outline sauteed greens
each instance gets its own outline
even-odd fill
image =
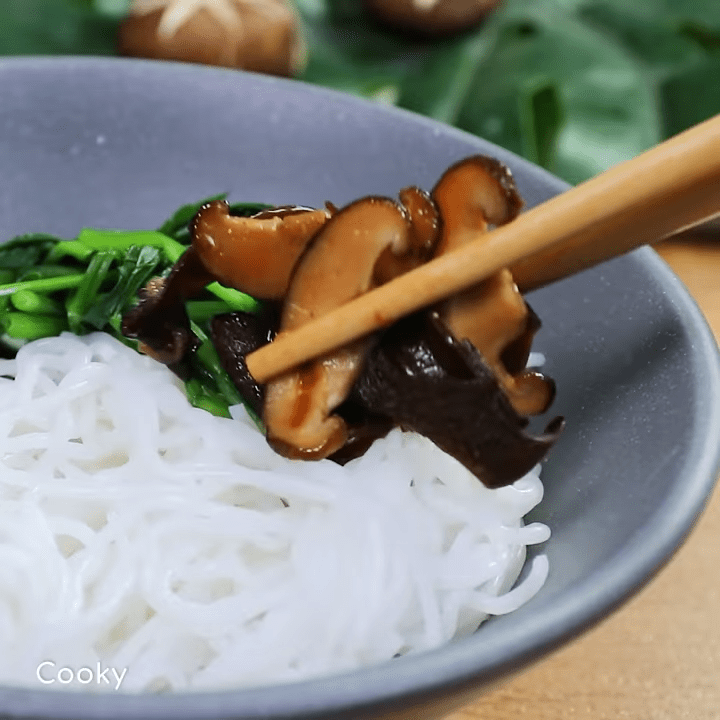
[[[189,244],[188,222],[204,203],[224,197],[216,197],[180,207],[158,230],[122,231],[117,230],[83,229],[75,239],[65,240],[48,234],[38,233],[16,237],[0,246],[0,350],[5,357],[13,356],[18,347],[28,341],[56,335],[65,330],[81,335],[101,330],[134,347],[138,343],[123,337],[120,328],[122,317],[137,301],[138,291],[153,277],[166,275]],[[222,367],[207,331],[207,322],[214,315],[235,310],[253,311],[259,304],[248,295],[215,283],[207,287],[203,296],[187,303],[186,307],[193,329],[201,344],[182,371],[187,394],[192,403],[217,415],[229,416],[228,407],[243,401]],[[236,203],[231,206],[233,214],[252,215],[268,206],[260,204]]]

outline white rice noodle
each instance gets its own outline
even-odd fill
[[[121,690],[130,692],[235,687],[297,680],[385,661],[401,654],[428,649],[475,630],[487,615],[510,612],[528,600],[545,581],[548,561],[539,555],[522,583],[510,591],[524,562],[526,545],[545,542],[550,532],[537,522],[523,527],[522,517],[542,499],[542,484],[534,473],[510,487],[489,491],[456,462],[419,436],[394,432],[344,468],[330,462],[292,462],[273,453],[242,407],[233,408],[234,420],[216,418],[189,405],[176,378],[167,369],[101,333],[82,338],[65,334],[25,345],[14,360],[0,361],[0,646],[0,682],[38,687],[37,665],[48,660],[56,668],[127,667]],[[54,683],[54,689],[115,690],[114,684]]]

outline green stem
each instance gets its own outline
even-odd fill
[[[219,300],[200,300],[198,301],[186,301],[186,308],[190,319],[199,324],[203,324],[216,315],[229,312],[231,309],[226,302]]]
[[[33,280],[74,275],[82,271],[80,268],[63,265],[43,263],[42,265],[35,266],[25,271],[16,278],[17,282],[27,282]]]
[[[2,321],[6,334],[14,338],[26,340],[32,340],[57,335],[68,329],[68,325],[64,317],[30,314],[18,312],[10,312],[4,314]]]
[[[72,257],[81,262],[87,262],[94,250],[77,240],[68,240],[59,242],[51,249],[47,256],[47,261],[56,261],[68,256]]]
[[[13,294],[19,290],[30,290],[40,293],[47,293],[79,287],[82,283],[85,277],[84,273],[75,273],[77,274],[56,276],[18,282],[8,284],[0,285],[0,296]]]
[[[66,302],[67,315],[70,329],[77,334],[82,334],[82,326],[83,316],[97,299],[98,290],[107,275],[116,256],[114,250],[106,250],[97,253],[93,256],[84,275],[83,281],[72,295]]]
[[[54,315],[63,315],[63,310],[62,304],[51,298],[46,295],[37,293],[31,290],[21,289],[11,296],[12,303],[17,310],[27,313]]]
[[[171,263],[175,263],[185,251],[187,247],[158,231],[146,230],[131,231],[101,230],[86,228],[79,233],[77,242],[94,251],[107,250],[126,250],[133,246],[151,246],[161,248]]]
[[[207,290],[226,303],[230,311],[238,311],[253,312],[259,309],[260,303],[252,297],[238,290],[221,285],[217,282],[213,282],[207,286]]]
[[[191,328],[201,342],[195,354],[196,359],[200,362],[209,373],[214,380],[219,392],[222,395],[228,406],[238,404],[243,402],[242,397],[225,370],[222,366],[220,359],[212,342],[205,332],[195,323],[191,321]]]

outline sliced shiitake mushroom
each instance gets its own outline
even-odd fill
[[[434,186],[431,195],[441,213],[443,224],[443,232],[437,251],[438,255],[475,239],[491,225],[497,226],[506,224],[516,218],[523,206],[523,200],[519,194],[511,172],[507,166],[493,158],[479,155],[466,158],[449,167]]]
[[[407,214],[410,225],[408,245],[402,253],[395,248],[387,248],[379,257],[375,266],[375,284],[380,285],[426,262],[432,257],[441,235],[441,218],[437,207],[428,193],[415,186],[411,186],[400,190],[399,201]]]
[[[407,251],[410,235],[410,224],[407,214],[400,205],[386,198],[370,197],[356,201],[336,213],[323,227],[306,251],[294,272],[283,307],[280,332],[288,331],[324,314],[367,291],[374,283],[376,263],[387,249],[401,256]],[[270,381],[267,385],[263,416],[269,442],[279,453],[292,457],[310,459],[326,457],[342,447],[348,438],[346,422],[332,411],[344,401],[357,377],[372,339],[364,339],[318,359]]]
[[[289,207],[263,211],[250,217],[231,216],[228,202],[216,201],[207,204],[198,212],[191,224],[192,244],[207,271],[222,283],[240,290],[258,299],[280,299],[286,294],[292,272],[299,258],[312,238],[331,216],[328,209],[317,210],[303,207]]]
[[[303,251],[319,228],[327,221],[331,211],[292,206],[268,209],[249,217],[233,217],[225,200],[207,203],[197,214],[191,224],[192,244],[175,265],[166,279],[154,278],[140,294],[139,304],[123,318],[122,331],[125,336],[141,340],[141,350],[179,371],[179,365],[196,343],[184,306],[185,301],[197,296],[208,283],[217,280],[260,299],[274,299],[283,297],[287,291],[292,271]]]
[[[280,453],[294,457],[330,457],[340,463],[363,453],[373,440],[387,433],[393,426],[392,420],[358,408],[356,413],[345,401],[372,342],[361,342],[308,365],[265,387],[259,386],[249,374],[243,356],[271,339],[278,326],[269,331],[265,319],[243,313],[234,313],[215,318],[212,323],[212,335],[224,366],[245,398],[256,410],[268,398],[264,413],[270,441]],[[439,238],[440,220],[438,211],[428,194],[416,187],[408,187],[399,192],[401,207],[387,199],[368,198],[345,209],[341,221],[335,221],[318,237],[302,259],[285,300],[282,328],[288,330],[368,289],[389,280],[430,259]],[[332,412],[342,404],[342,413]]]
[[[503,269],[481,283],[445,301],[440,308],[440,318],[459,341],[467,340],[480,352],[494,373],[516,411],[523,415],[544,413],[554,397],[554,384],[536,371],[525,369],[531,343],[539,324],[515,284],[509,270]],[[451,166],[442,176],[433,190],[432,197],[439,208],[443,220],[442,233],[437,254],[450,252],[468,242],[481,242],[483,233],[492,225],[502,225],[514,219],[523,205],[509,169],[498,161],[482,156],[474,156]],[[505,362],[509,357],[512,361],[511,369]]]
[[[211,203],[202,208],[191,225],[192,244],[165,280],[154,279],[142,293],[139,305],[124,318],[123,331],[141,339],[154,357],[177,368],[194,341],[182,303],[214,279],[266,300],[264,314],[233,313],[213,318],[210,331],[224,366],[248,402],[264,418],[269,444],[288,457],[308,459],[330,457],[342,463],[364,451],[370,443],[396,425],[424,434],[471,469],[485,484],[494,487],[514,481],[540,460],[562,429],[562,419],[554,420],[541,436],[526,433],[527,415],[544,411],[553,398],[554,384],[526,367],[532,339],[540,324],[537,317],[521,296],[507,269],[433,309],[401,321],[382,332],[317,359],[260,387],[251,376],[243,357],[281,332],[292,330],[438,255],[479,237],[491,226],[511,221],[523,205],[506,166],[485,157],[473,157],[452,166],[440,179],[430,196],[414,186],[401,191],[399,203],[384,197],[366,197],[341,209],[275,208],[248,218],[232,217],[226,203]]]

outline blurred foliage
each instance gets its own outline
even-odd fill
[[[97,10],[93,0],[0,0],[0,54],[7,55],[114,54],[117,19]]]
[[[507,0],[477,29],[455,37],[431,40],[403,35],[375,23],[366,13],[362,0],[295,0],[304,23],[310,51],[308,66],[301,79],[417,111],[491,140],[542,165],[571,182],[579,182],[689,126],[720,112],[720,2],[716,0],[647,0],[638,4],[622,0]],[[126,11],[130,0],[2,0],[0,7],[0,54],[114,54],[117,23]]]

